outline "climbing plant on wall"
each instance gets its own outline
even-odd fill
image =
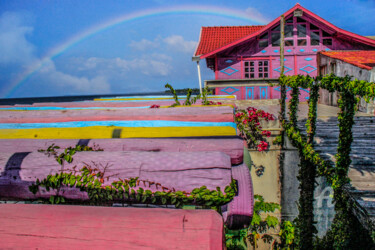
[[[375,84],[357,80],[351,80],[350,76],[340,77],[331,74],[323,77],[312,78],[308,76],[284,76],[280,77],[280,85],[292,87],[292,98],[289,104],[289,121],[283,118],[281,121],[284,130],[294,146],[298,149],[300,156],[300,169],[298,178],[300,182],[299,216],[297,220],[297,229],[299,233],[299,247],[304,248],[310,246],[315,232],[312,212],[313,206],[313,195],[315,176],[315,170],[319,176],[325,176],[328,181],[334,190],[334,196],[336,216],[330,233],[332,247],[340,249],[350,246],[354,241],[356,229],[353,228],[354,222],[354,217],[352,214],[352,205],[347,194],[344,190],[344,186],[349,183],[348,172],[351,161],[349,156],[351,147],[351,143],[353,139],[351,130],[354,123],[354,116],[359,98],[358,96],[365,98],[367,101],[375,97]],[[319,97],[319,88],[324,88],[331,92],[338,91],[339,95],[339,104],[340,112],[338,117],[340,134],[335,166],[324,160],[315,152],[312,144],[316,128],[316,123],[317,101]],[[310,88],[309,112],[306,127],[307,136],[303,135],[297,126],[298,98],[298,87]],[[285,93],[282,93],[282,98],[285,98]]]

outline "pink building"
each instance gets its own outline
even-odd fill
[[[198,62],[202,59],[206,59],[207,66],[215,72],[215,79],[205,81],[206,86],[214,88],[217,95],[236,95],[238,99],[280,99],[280,87],[271,87],[268,83],[276,83],[280,73],[280,16],[266,25],[259,26],[202,27],[198,46],[193,60]],[[375,50],[375,40],[346,31],[337,27],[296,3],[296,5],[285,13],[285,47],[284,55],[285,67],[284,71],[285,75],[296,75],[300,74],[314,76],[320,73],[317,60],[317,55],[319,51],[350,50]],[[300,100],[305,102],[309,96],[309,89],[302,89]]]

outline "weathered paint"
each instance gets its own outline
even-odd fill
[[[78,170],[84,167],[92,164],[92,168],[97,166],[103,172],[105,167],[105,176],[103,185],[109,185],[114,181],[121,179],[139,177],[140,180],[146,180],[161,184],[171,190],[191,192],[195,188],[205,186],[209,189],[214,190],[219,186],[223,191],[231,181],[231,163],[229,155],[219,152],[138,152],[134,151],[120,152],[108,152],[101,151],[97,152],[77,152],[72,163],[65,162],[63,166],[58,163],[54,158],[38,152],[24,153],[0,153],[0,169],[2,173],[0,180],[0,194],[2,198],[13,199],[29,199],[48,198],[52,195],[56,195],[57,190],[44,191],[40,191],[33,195],[28,188],[37,179],[41,180],[45,178],[50,174],[54,175],[64,169],[73,169],[74,166]],[[88,200],[87,194],[79,189],[66,187],[58,193],[67,199],[80,200]],[[153,191],[161,191],[162,187],[141,182],[139,187]]]
[[[172,100],[175,98],[173,97],[148,97],[146,98],[142,97],[136,98],[138,97],[117,97],[115,98],[97,98],[93,100],[96,101],[143,101],[146,99],[157,100]],[[224,96],[217,96],[219,97],[213,96],[207,96],[208,99],[232,99],[235,97],[231,96],[227,96],[223,95]],[[178,99],[181,100],[185,100],[186,98],[186,96],[181,96],[183,97],[178,96]],[[193,95],[192,98],[194,97]]]
[[[230,92],[231,94],[236,96],[238,100],[249,100],[272,99],[280,99],[280,87],[275,87],[269,86],[262,84],[258,85],[254,84],[250,86],[238,86],[234,87],[230,86],[224,87],[217,87],[215,92],[220,94]],[[300,88],[300,94],[299,98],[300,102],[306,102],[309,98],[309,89],[304,89]],[[287,100],[291,98],[291,88],[287,88]]]
[[[41,123],[0,123],[0,129],[27,129],[50,128],[73,128],[98,127],[115,127],[143,128],[147,128],[151,127],[155,128],[168,127],[231,127],[235,129],[237,128],[235,122],[200,122],[180,121],[146,120],[131,120],[129,121],[81,121],[63,122]]]
[[[0,223],[2,227],[0,234],[2,248],[11,249],[65,249],[69,248],[74,249],[163,249],[167,247],[173,249],[223,249],[223,242],[224,229],[221,216],[213,210],[176,210],[157,208],[152,209],[146,208],[127,208],[105,207],[73,206],[59,205],[61,206],[21,204],[1,204],[0,209]]]
[[[148,138],[126,139],[96,139],[86,140],[70,139],[72,140],[64,139],[35,140],[33,139],[0,139],[0,152],[29,152],[36,151],[40,149],[46,149],[53,144],[59,146],[63,150],[68,147],[74,146],[78,144],[102,149],[106,152],[115,151],[137,151],[160,152],[192,152],[215,151],[222,152],[230,156],[232,164],[240,164],[243,160],[243,139],[239,137],[219,138],[193,138]]]
[[[189,115],[157,116],[131,116],[109,115],[111,114],[106,115],[88,116],[83,113],[79,116],[71,117],[61,114],[61,117],[40,117],[36,116],[32,117],[25,117],[13,118],[15,117],[7,118],[2,118],[1,121],[3,123],[43,123],[60,122],[83,121],[103,121],[107,120],[124,121],[142,121],[153,120],[176,121],[180,121],[203,122],[233,122],[234,119],[232,114],[207,115],[203,116],[195,115]]]
[[[114,138],[150,138],[173,137],[186,137],[209,136],[231,136],[236,135],[236,129],[232,127],[118,127],[114,126],[112,127],[90,126],[92,127],[72,128],[51,128],[29,129],[0,129],[0,139],[91,139]]]
[[[168,108],[148,109],[130,109],[110,110],[106,109],[100,110],[92,110],[88,109],[84,110],[46,110],[24,111],[20,112],[16,111],[8,111],[0,112],[0,122],[4,118],[15,118],[52,117],[59,117],[63,116],[68,117],[74,117],[89,116],[93,117],[98,116],[154,116],[179,116],[184,115],[191,116],[189,115],[201,116],[212,115],[233,114],[233,107],[229,106],[218,106],[214,107],[210,106],[199,107],[201,106],[187,107]]]
[[[232,177],[238,181],[238,195],[228,204],[226,206],[225,212],[223,212],[223,216],[226,226],[230,229],[242,229],[249,226],[253,215],[254,197],[252,179],[249,170],[248,166],[245,164],[240,164],[242,165],[232,167]]]

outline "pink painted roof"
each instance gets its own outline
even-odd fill
[[[205,54],[220,48],[237,40],[244,37],[249,35],[263,28],[265,25],[261,25],[257,26],[233,26],[211,27],[202,27],[201,29],[200,40],[199,44],[195,53],[196,56]]]
[[[360,43],[371,46],[375,47],[375,40],[369,38],[364,36],[358,35],[354,33],[347,31],[337,27],[329,22],[303,7],[298,3],[296,5],[282,15],[286,17],[294,12],[294,10],[299,9],[313,18],[327,26],[337,32],[338,35],[349,37],[353,40]],[[202,42],[210,38],[205,37],[202,40],[202,32],[201,34],[200,41],[195,55],[199,55],[201,59],[207,58],[224,50],[228,48],[232,47],[241,43],[257,36],[261,34],[275,25],[280,22],[280,16],[265,26],[260,26],[259,25],[260,29],[242,37],[243,38],[238,38],[229,43],[217,48],[210,51],[205,51],[206,53],[201,54],[197,53],[201,51],[197,50],[200,48]]]
[[[321,54],[329,57],[341,60],[348,63],[364,69],[371,70],[374,66],[375,68],[375,51],[329,51],[327,52],[321,52]]]

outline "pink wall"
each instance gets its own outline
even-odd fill
[[[338,38],[333,35],[334,31],[313,19],[308,16],[304,16],[305,21],[292,17],[293,22],[289,26],[293,27],[292,36],[286,38],[286,40],[293,41],[293,46],[285,46],[284,57],[285,68],[284,75],[309,75],[313,77],[318,76],[317,55],[318,51],[331,50],[340,50],[369,49],[368,46],[356,43],[342,37]],[[272,35],[279,31],[273,31],[276,25],[264,34],[268,33],[268,38],[262,39],[268,41],[268,47],[259,48],[259,42],[263,34],[246,42],[237,45],[222,52],[216,56],[215,79],[246,79],[245,75],[246,73],[244,65],[247,61],[249,62],[268,61],[268,77],[260,77],[257,73],[253,79],[276,78],[280,76],[280,46],[272,46]],[[250,83],[248,87],[235,87],[227,89],[226,87],[217,88],[216,94],[224,95],[230,93],[237,96],[237,99],[279,99],[279,91],[275,87],[251,85]],[[301,31],[301,25],[306,27],[305,36],[299,36],[298,30]],[[312,45],[314,34],[318,34],[318,45]],[[301,91],[301,100],[305,100],[308,95],[307,91]],[[304,40],[305,45],[297,45],[302,40]],[[332,41],[330,45],[327,40]],[[287,20],[292,16],[287,16]]]
[[[251,85],[253,86],[229,87],[218,87],[214,90],[216,95],[235,95],[237,100],[248,100],[271,99],[280,99],[280,87],[275,87],[259,85]],[[299,97],[300,102],[306,102],[309,97],[309,89],[304,89],[300,88],[300,99]],[[287,87],[287,101],[290,100],[291,89]]]

